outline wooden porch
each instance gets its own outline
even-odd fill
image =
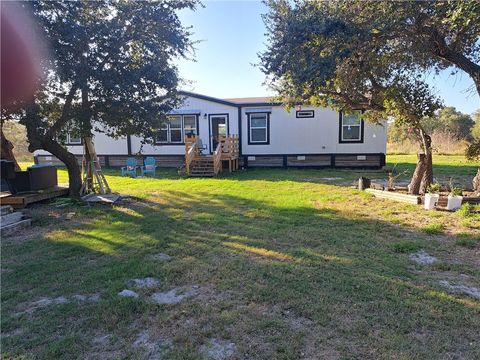
[[[222,136],[218,138],[218,145],[212,155],[205,154],[202,152],[207,150],[201,148],[198,136],[187,137],[185,141],[185,168],[187,176],[206,177],[212,177],[217,175],[223,170],[223,161],[228,161],[228,167],[230,172],[238,170],[239,154],[239,140],[238,135],[232,135],[228,136]]]

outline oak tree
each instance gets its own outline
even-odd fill
[[[40,149],[47,150],[65,163],[68,169],[71,195],[78,195],[81,185],[81,174],[76,158],[62,145],[61,134],[70,126],[75,126],[82,137],[90,136],[95,129],[112,137],[120,137],[128,134],[141,136],[148,140],[154,137],[154,129],[158,128],[166,113],[176,106],[179,100],[177,89],[180,79],[174,61],[177,57],[187,57],[192,49],[189,29],[182,25],[176,11],[187,8],[194,10],[198,3],[194,0],[163,0],[148,2],[102,0],[104,1],[59,2],[39,1],[22,5],[31,8],[32,14],[45,34],[50,54],[42,64],[46,74],[46,79],[32,101],[26,106],[21,121],[26,127],[31,151]]]

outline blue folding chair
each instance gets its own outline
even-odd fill
[[[141,167],[141,175],[144,176],[148,174],[152,175],[154,178],[156,175],[156,162],[155,158],[151,157],[147,157],[144,161],[144,166]]]
[[[124,176],[131,176],[136,177],[137,169],[137,160],[134,158],[127,158],[126,162],[126,166],[122,167],[121,170],[121,175]]]

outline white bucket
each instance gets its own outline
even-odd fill
[[[448,198],[447,206],[447,210],[455,210],[461,207],[462,202],[463,198],[462,196],[455,196],[449,195]]]
[[[426,195],[425,193],[424,208],[428,210],[435,209],[435,208],[438,203],[439,198],[439,194],[433,194],[427,193]]]

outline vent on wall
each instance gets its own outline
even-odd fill
[[[248,156],[248,161],[255,161],[256,159],[256,157],[254,156]]]
[[[307,158],[304,156],[297,156],[297,160],[304,160]]]
[[[296,118],[313,118],[314,116],[314,110],[297,110],[296,113]]]
[[[357,158],[357,160],[365,161],[367,159],[365,155],[358,155]]]

